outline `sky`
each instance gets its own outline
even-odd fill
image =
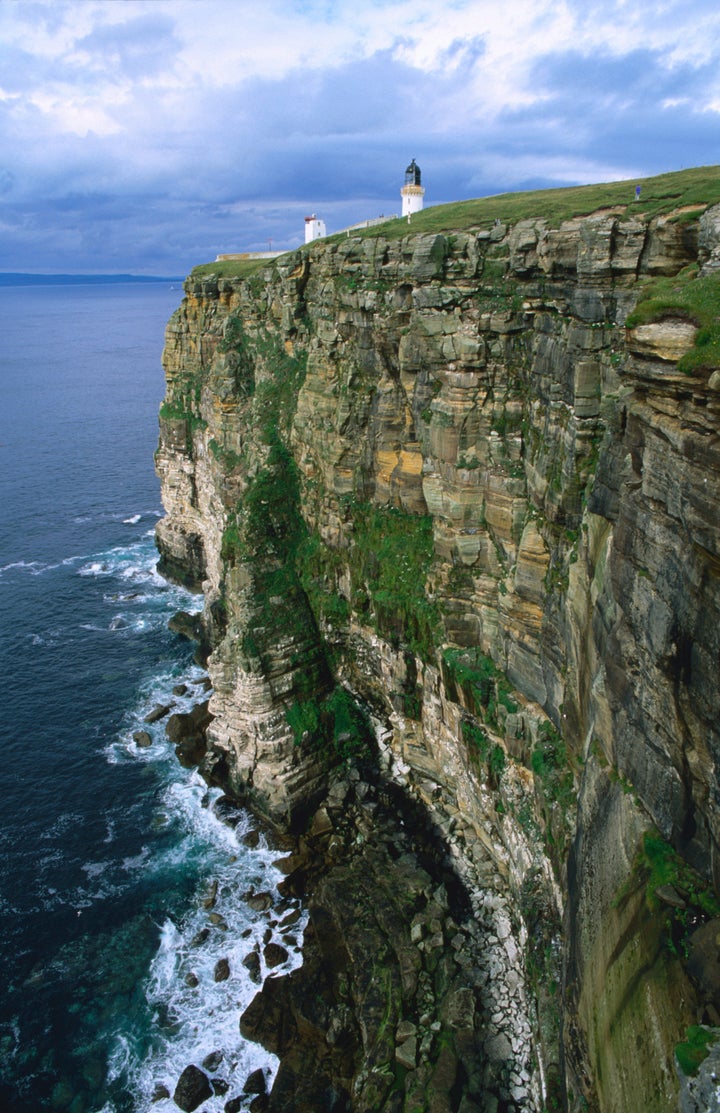
[[[634,178],[686,167],[720,163],[720,4],[712,0],[323,0],[0,0],[0,271],[182,275],[221,252],[291,249],[304,241],[304,217],[316,212],[331,233],[359,220],[400,212],[404,170],[413,157],[421,168],[426,206],[501,192]]]

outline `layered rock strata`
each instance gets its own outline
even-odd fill
[[[165,359],[167,385],[157,462],[167,514],[157,529],[163,568],[204,590],[213,689],[206,770],[275,821],[302,827],[326,794],[331,767],[374,749],[382,774],[405,787],[441,831],[470,893],[483,894],[477,873],[492,878],[526,969],[516,1023],[531,1032],[527,1094],[497,1100],[538,1103],[559,1061],[569,1107],[614,1110],[676,1107],[678,1085],[672,1049],[695,1020],[720,1021],[712,995],[681,961],[696,924],[713,916],[719,828],[717,801],[719,610],[718,420],[720,376],[700,360],[680,362],[700,339],[692,314],[677,311],[628,329],[625,322],[655,276],[704,282],[712,297],[720,240],[718,211],[647,219],[607,210],[553,227],[542,219],[444,235],[348,237],[286,256],[248,279],[189,278],[184,302],[168,326]],[[552,1031],[548,971],[560,954],[565,969],[562,1052]],[[669,875],[682,889],[675,911],[655,895]],[[534,948],[540,926],[562,919],[564,929]],[[479,895],[473,909],[482,930],[488,909]]]

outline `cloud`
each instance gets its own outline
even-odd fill
[[[119,21],[96,27],[88,34],[77,40],[75,47],[75,56],[94,70],[113,73],[119,78],[128,78],[135,80],[157,74],[168,67],[172,59],[179,51],[180,44],[174,33],[174,24],[170,16],[160,10],[140,14],[124,22]]]
[[[407,0],[225,0],[71,0],[33,3],[5,0],[0,6],[0,269],[183,271],[223,250],[294,246],[302,240],[304,213],[318,210],[330,228],[398,209],[403,169],[412,156],[422,165],[427,204],[527,187],[629,177],[717,159],[720,98],[720,14],[709,0],[648,0],[647,4],[564,0]]]

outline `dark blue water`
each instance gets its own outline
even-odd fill
[[[0,758],[0,1057],[0,1108],[7,1111],[68,1110],[73,1113],[177,1110],[170,1098],[153,1101],[163,1086],[171,1093],[183,1067],[216,1051],[224,1057],[216,1073],[229,1088],[203,1105],[211,1113],[240,1091],[246,1074],[269,1058],[239,1038],[238,1015],[255,991],[241,960],[264,936],[269,920],[249,911],[241,895],[251,888],[275,891],[278,876],[266,846],[249,852],[241,842],[251,818],[242,814],[236,830],[221,822],[212,808],[216,797],[196,774],[180,769],[161,724],[145,728],[144,715],[161,701],[186,710],[200,698],[202,673],[192,662],[192,647],[167,631],[167,620],[177,609],[199,609],[198,600],[156,576],[153,528],[161,509],[152,462],[163,383],[160,361],[164,324],[181,299],[178,288],[131,285],[0,289],[0,425],[0,684],[3,698]],[[213,923],[201,901],[211,880],[219,885]],[[228,958],[232,977],[216,984],[213,971],[218,958]],[[138,729],[149,729],[152,747],[140,749],[132,739]],[[191,942],[202,928],[210,929],[202,946]]]

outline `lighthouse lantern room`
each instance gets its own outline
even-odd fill
[[[405,171],[405,181],[401,189],[402,205],[402,217],[408,216],[423,209],[423,200],[425,191],[421,184],[421,172],[414,159]]]

